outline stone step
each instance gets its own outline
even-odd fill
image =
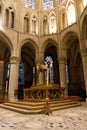
[[[50,108],[59,106],[63,106],[73,104],[77,104],[77,102],[73,101],[71,102],[65,102],[57,103],[53,104],[55,103],[51,104],[53,103],[49,104],[50,106]]]
[[[76,107],[81,106],[81,103],[77,103],[75,104],[70,104],[63,106],[54,107],[50,108],[51,111],[55,111],[68,108]]]
[[[12,102],[6,102],[8,103],[4,103],[4,105],[15,107],[19,108],[28,109],[42,109],[43,107],[44,105],[45,107],[46,102],[43,103],[45,104],[39,104],[41,103],[37,104],[33,104],[33,105],[30,103],[24,103],[26,102],[22,103]],[[54,103],[50,102],[52,103],[48,102],[48,103],[51,109],[52,106],[53,107],[61,106],[73,104],[76,104],[78,102],[72,101],[73,102],[69,101],[67,102],[54,102],[56,103],[52,102]]]
[[[40,104],[42,105],[30,106],[32,105],[28,106],[30,105],[20,104],[8,103],[4,103],[5,106],[9,106],[19,108],[29,110],[42,110],[45,104],[44,105]]]
[[[37,114],[41,113],[41,110],[31,110],[33,109],[30,110],[18,108],[10,106],[6,106],[2,104],[1,103],[0,107],[6,109],[20,113],[25,114]]]
[[[45,105],[46,104],[46,100],[42,101],[36,101],[38,100],[34,101],[36,100],[32,101],[34,100],[31,101],[31,100],[27,102],[23,101],[11,102],[6,102],[9,103],[17,104],[24,105],[28,105],[26,106],[30,105],[28,106],[34,106]],[[73,102],[73,100],[49,100],[49,102],[48,100],[49,104],[56,104],[69,102]],[[6,103],[5,102],[5,104],[6,104]]]
[[[19,112],[25,114],[36,114],[41,113],[47,111],[52,111],[50,112],[62,109],[74,107],[82,105],[81,104],[81,103],[76,101],[70,100],[63,100],[59,101],[55,100],[51,100],[49,101],[45,100],[44,102],[42,101],[38,102],[40,101],[36,102],[38,101],[34,102],[36,101],[24,102],[25,101],[21,102],[23,101],[11,102],[7,102],[3,104],[1,104],[1,107],[7,109],[17,112]]]
[[[17,105],[21,104],[19,105],[31,106],[37,106],[44,105],[46,103],[44,102],[26,102],[22,101],[24,102],[20,101],[16,101],[18,102],[7,102],[7,103],[16,104],[16,105],[19,104]],[[6,104],[6,103],[5,103],[5,104]]]

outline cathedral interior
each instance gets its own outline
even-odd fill
[[[87,128],[87,78],[87,21],[87,0],[0,0],[0,130],[48,130],[46,129],[54,130],[58,129],[59,130],[86,130]],[[69,108],[65,110],[61,110],[61,109]]]
[[[29,89],[36,86],[36,87],[40,86],[41,87],[53,85],[54,86],[58,86],[58,88],[65,88],[64,96],[79,96],[85,100],[87,93],[87,46],[87,21],[86,23],[87,17],[87,7],[86,9],[87,1],[85,0],[36,0],[0,0],[0,93],[1,97],[5,95],[5,91],[8,91],[8,100],[15,101],[17,97],[19,100],[24,98],[23,89]]]

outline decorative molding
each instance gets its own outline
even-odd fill
[[[10,58],[10,64],[19,64],[21,60],[21,58],[19,57],[14,56]]]

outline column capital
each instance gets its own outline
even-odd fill
[[[83,49],[81,49],[80,52],[82,57],[83,57],[87,56],[87,48]]]
[[[59,57],[58,60],[60,64],[66,64],[67,60],[67,58],[65,57]]]
[[[21,58],[20,57],[12,56],[14,57],[10,57],[10,64],[19,64],[21,60]]]

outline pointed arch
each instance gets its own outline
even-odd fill
[[[68,25],[74,24],[72,23],[76,22],[76,15],[75,4],[71,1],[70,0],[67,4],[66,9],[67,9],[67,13],[68,23]],[[73,18],[73,19],[72,20],[72,18]]]
[[[32,17],[32,34],[34,35],[38,34],[38,17],[37,16],[33,14]]]
[[[46,45],[49,43],[53,44],[55,47],[59,49],[58,43],[54,40],[50,38],[45,41],[44,42],[41,47],[42,52],[44,52]]]
[[[65,28],[66,26],[67,28],[67,15],[65,6],[61,6],[60,11],[60,26],[61,30]]]
[[[24,17],[24,33],[29,33],[29,22],[30,24],[29,13],[27,11]]]
[[[44,35],[48,34],[48,19],[47,15],[44,15],[43,18],[43,33]]]
[[[57,28],[56,25],[56,16],[54,12],[51,12],[49,15],[49,32],[52,33],[56,33]]]
[[[10,51],[10,52],[12,56],[13,47],[12,42],[11,42],[9,37],[2,31],[0,29],[0,41],[4,42],[7,46]]]

